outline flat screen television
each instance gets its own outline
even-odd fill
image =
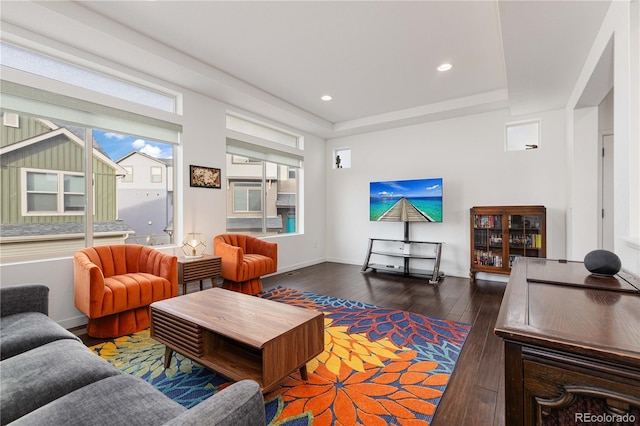
[[[427,179],[370,182],[370,221],[411,222],[442,222],[442,178],[431,178]]]

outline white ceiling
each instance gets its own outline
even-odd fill
[[[576,1],[353,1],[248,2],[195,1],[146,1],[2,2],[3,37],[19,35],[25,29],[84,51],[99,52],[100,56],[136,70],[216,98],[240,108],[325,137],[329,137],[507,107],[516,115],[563,108],[566,104],[611,1]],[[442,62],[451,62],[454,69],[443,74],[435,69]],[[333,95],[331,103],[319,100],[324,93]]]

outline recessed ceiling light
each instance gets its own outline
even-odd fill
[[[321,98],[321,100],[325,101],[329,101],[333,99],[331,95],[323,95]]]
[[[442,72],[450,70],[452,67],[452,65],[448,63],[444,63],[437,67],[438,72],[439,71]]]

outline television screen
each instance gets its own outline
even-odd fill
[[[432,178],[430,179],[406,180],[375,182],[370,182],[370,221],[417,222],[442,222],[442,178]]]

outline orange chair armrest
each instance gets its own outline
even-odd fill
[[[230,245],[226,243],[221,239],[215,238],[214,241],[214,254],[221,257],[222,271],[223,278],[235,281],[237,281],[241,273],[244,256],[242,248]]]
[[[78,309],[91,318],[96,317],[101,315],[102,303],[105,291],[104,277],[100,268],[94,263],[83,253],[76,253],[74,256],[74,299],[75,305]]]

